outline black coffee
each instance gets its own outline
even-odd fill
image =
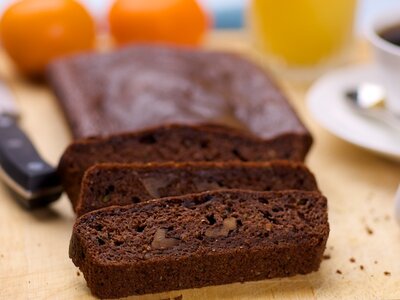
[[[398,46],[400,46],[400,24],[398,24],[383,30],[379,34],[379,36],[389,42]]]

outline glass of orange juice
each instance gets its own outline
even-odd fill
[[[290,72],[295,75],[299,74],[303,78],[320,72],[317,71],[343,60],[351,43],[353,31],[353,24],[356,5],[357,0],[250,0],[249,23],[254,41],[260,50],[265,53],[273,68]]]

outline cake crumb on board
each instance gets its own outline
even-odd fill
[[[323,255],[323,259],[326,260],[327,260],[331,259],[331,255],[327,254],[325,255]]]
[[[341,270],[337,269],[336,272],[338,274],[343,274]]]
[[[385,271],[384,274],[386,276],[391,276],[391,272]]]
[[[364,270],[365,269],[363,265],[360,265],[360,270]]]
[[[366,226],[366,230],[369,235],[372,235],[374,233],[372,229],[368,226]]]
[[[356,262],[355,258],[352,257],[348,260],[352,263],[355,263]]]

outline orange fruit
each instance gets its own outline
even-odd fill
[[[34,75],[42,73],[45,69],[47,64],[53,59],[62,56],[93,48],[95,41],[95,23],[84,7],[74,0],[23,0],[11,5],[5,12],[1,20],[0,27],[0,32],[4,48],[20,70],[25,73]]]
[[[116,0],[111,8],[109,15],[109,20],[111,33],[118,44],[124,44],[132,42],[161,42],[188,45],[195,45],[200,43],[207,29],[209,23],[206,15],[199,5],[195,0]]]

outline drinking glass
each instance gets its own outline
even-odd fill
[[[334,64],[343,59],[348,51],[352,40],[354,16],[357,0],[251,0],[248,15],[248,19],[253,39],[257,46],[274,67],[294,73],[299,73],[300,77],[307,73],[311,73],[326,66]]]

